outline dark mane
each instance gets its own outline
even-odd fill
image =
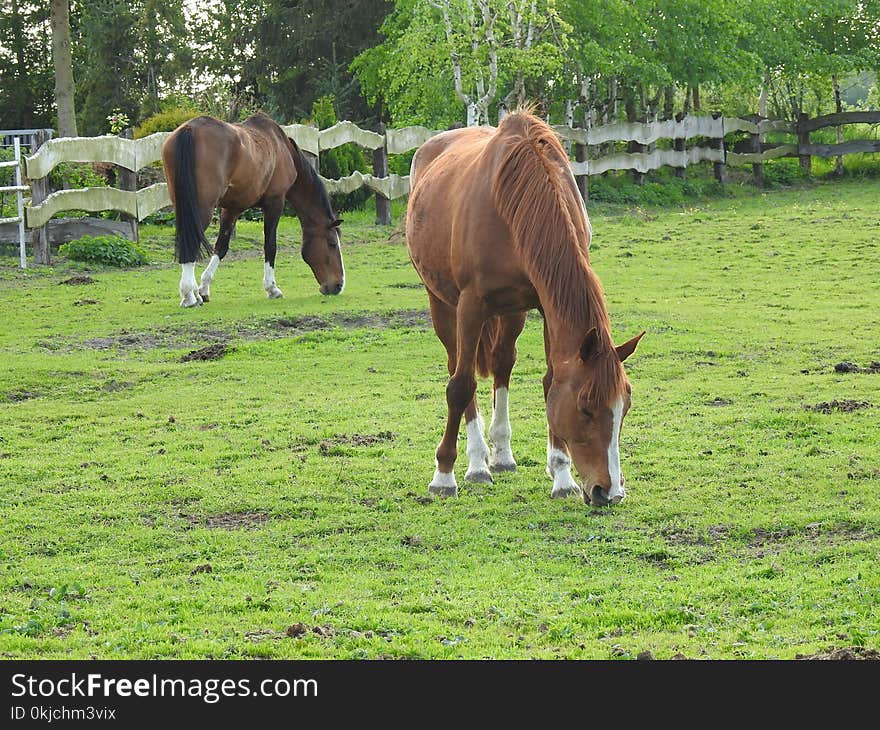
[[[507,116],[499,126],[493,144],[504,145],[502,160],[492,181],[493,197],[496,208],[511,230],[516,246],[545,307],[549,306],[573,327],[582,329],[584,336],[592,328],[596,329],[599,340],[599,351],[594,359],[595,367],[589,394],[590,399],[598,402],[620,393],[625,383],[625,375],[612,341],[602,285],[589,264],[590,232],[578,190],[564,172],[570,162],[553,130],[540,119],[527,112],[517,112]]]

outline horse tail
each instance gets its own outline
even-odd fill
[[[195,167],[196,163],[195,144],[192,129],[188,124],[177,131],[174,147],[175,168],[174,173],[176,246],[176,258],[179,263],[191,263],[201,258],[202,249],[209,254],[212,252],[202,228],[199,210],[197,184]]]
[[[488,377],[491,373],[492,355],[493,350],[501,331],[502,321],[500,316],[493,316],[484,323],[480,339],[477,350],[476,365],[476,370],[479,375],[484,378]]]

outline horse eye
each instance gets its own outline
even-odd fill
[[[592,420],[594,415],[592,411],[588,409],[582,408],[579,409],[583,416],[589,420]]]
[[[339,244],[339,240],[337,236],[333,236],[329,238],[328,239],[328,245],[331,247],[338,247]]]

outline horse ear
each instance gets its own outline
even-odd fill
[[[626,342],[616,347],[616,351],[621,362],[625,361],[635,350],[641,338],[646,334],[643,330],[640,334]]]
[[[598,352],[599,344],[598,334],[595,327],[589,330],[582,341],[579,352],[580,359],[583,361],[587,361]]]

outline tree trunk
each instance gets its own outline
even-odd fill
[[[693,111],[696,113],[699,113],[701,109],[700,98],[699,86],[695,84],[692,87]]]
[[[55,97],[58,114],[58,132],[60,137],[78,137],[75,113],[74,98],[74,83],[71,58],[69,12],[68,0],[51,0],[52,53],[55,72]]]
[[[835,102],[835,108],[837,113],[843,112],[838,74],[832,74],[832,80]],[[843,157],[839,155],[836,159],[835,176],[839,177],[843,175],[844,170],[843,165]],[[837,143],[840,144],[843,142],[842,127],[838,125],[836,129],[837,135]]]

